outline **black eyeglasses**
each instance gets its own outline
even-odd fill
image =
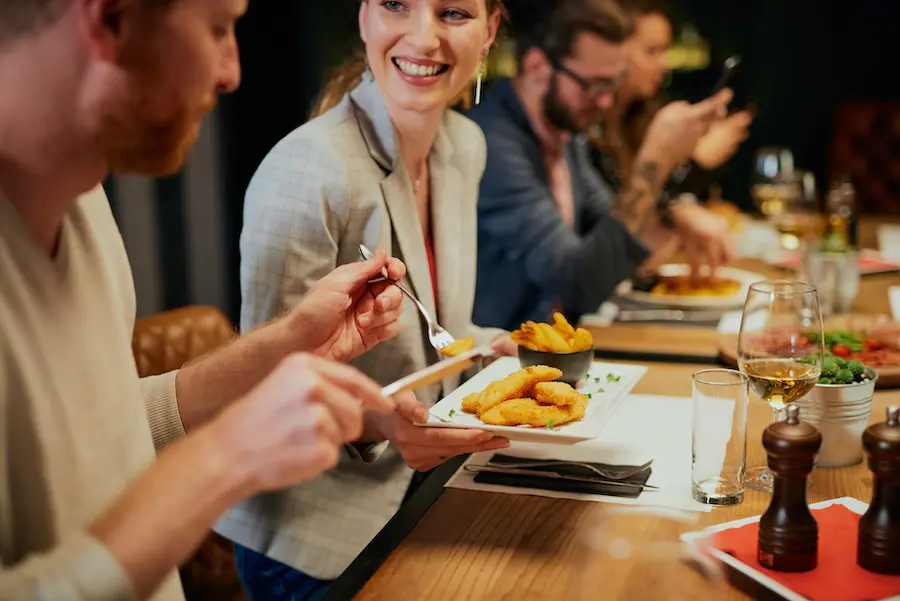
[[[586,94],[593,98],[597,98],[607,94],[615,94],[619,87],[620,83],[620,78],[586,78],[576,73],[563,64],[559,58],[550,53],[546,52],[545,53],[551,65],[555,71],[563,73],[579,85]]]

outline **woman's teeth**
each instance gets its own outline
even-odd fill
[[[398,59],[394,59],[395,63],[401,71],[411,76],[426,77],[437,75],[444,70],[444,65],[428,66],[419,65],[406,61]]]

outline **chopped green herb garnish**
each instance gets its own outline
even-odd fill
[[[548,429],[553,430],[554,430],[554,423],[552,420],[548,422],[547,427]]]
[[[592,398],[592,394],[591,393],[587,393],[586,395],[588,399]]]
[[[455,414],[456,413],[455,409],[451,409],[448,414],[448,418],[452,418]]]
[[[598,388],[596,392],[601,394],[605,392],[606,391],[602,388]]]
[[[610,383],[615,383],[620,381],[621,380],[621,376],[617,376],[611,373],[607,374],[607,381]]]
[[[599,383],[601,379],[600,377],[595,377],[594,379],[595,383]]]
[[[443,423],[450,423],[450,420],[442,418],[442,417],[433,413],[431,415]]]

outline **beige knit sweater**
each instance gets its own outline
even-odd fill
[[[105,601],[134,599],[134,592],[120,566],[100,543],[86,535],[86,528],[155,457],[155,450],[184,435],[175,398],[175,373],[139,380],[130,347],[135,314],[134,288],[126,253],[104,192],[100,187],[78,199],[64,221],[57,258],[51,259],[36,243],[15,209],[0,195],[0,459],[0,601]],[[182,601],[184,597],[174,571],[153,597],[154,601]]]

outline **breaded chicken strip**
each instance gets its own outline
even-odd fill
[[[533,396],[539,403],[549,405],[554,405],[562,407],[566,407],[574,405],[582,399],[586,401],[586,397],[572,388],[569,384],[562,382],[542,382],[535,385]]]
[[[561,370],[551,367],[538,365],[528,367],[512,374],[506,378],[492,383],[482,392],[479,400],[478,415],[505,401],[524,397],[531,393],[535,385],[540,382],[547,382],[555,380],[562,376]]]
[[[461,408],[464,413],[476,414],[478,411],[481,392],[475,392],[464,397],[461,404]]]
[[[512,426],[525,425],[538,428],[547,427],[553,427],[584,418],[584,405],[579,404],[568,407],[560,407],[553,405],[542,405],[533,399],[527,398],[518,398],[503,402],[482,413],[480,417],[483,422],[490,425]]]

